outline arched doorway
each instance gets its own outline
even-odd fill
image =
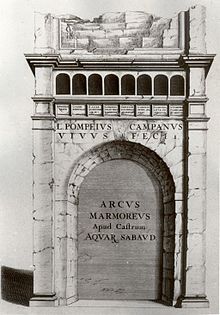
[[[157,300],[161,299],[162,267],[162,250],[163,210],[161,190],[158,182],[152,177],[150,173],[136,162],[124,159],[117,159],[102,163],[96,167],[87,175],[82,184],[79,191],[78,224],[78,292],[79,299],[112,299]]]
[[[148,177],[148,181],[151,181],[151,189],[155,189],[153,193],[147,194],[147,190],[144,191],[148,197],[153,194],[157,195],[157,202],[161,199],[162,205],[159,211],[162,217],[160,223],[156,226],[164,226],[161,230],[161,244],[158,248],[162,249],[162,261],[158,249],[157,253],[161,266],[161,276],[160,280],[161,286],[155,295],[152,299],[156,299],[160,295],[159,299],[165,303],[171,305],[173,304],[174,290],[174,256],[179,255],[178,248],[175,247],[175,201],[174,197],[175,189],[173,178],[165,162],[152,150],[140,144],[127,141],[116,140],[111,142],[104,143],[90,150],[82,155],[75,164],[72,170],[68,185],[67,220],[67,277],[66,288],[67,296],[70,301],[82,298],[79,280],[83,282],[84,275],[80,276],[80,262],[92,259],[89,254],[80,254],[79,238],[80,220],[81,210],[79,209],[82,197],[84,181],[86,183],[93,171],[98,170],[98,166],[111,165],[106,163],[116,160],[118,161],[125,160],[130,162],[134,166],[138,165],[139,171],[142,170],[142,176],[147,173]],[[130,165],[126,167],[126,173],[130,172]],[[84,214],[88,221],[88,210]],[[96,213],[99,210],[97,204],[95,204]],[[90,275],[85,282],[91,282]],[[93,184],[97,186],[97,181],[92,180]],[[89,220],[92,222],[94,213]],[[158,210],[158,221],[160,217]],[[100,218],[95,220],[102,220],[101,216]],[[135,180],[135,186],[138,181]],[[98,192],[102,191],[98,188]],[[160,203],[157,203],[158,208]],[[159,293],[161,289],[161,296]]]

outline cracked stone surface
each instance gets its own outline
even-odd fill
[[[141,49],[174,48],[181,48],[180,38],[184,38],[185,29],[189,28],[190,35],[188,44],[191,53],[206,53],[205,40],[205,31],[206,15],[204,6],[197,5],[190,8],[187,13],[189,17],[189,22],[185,13],[181,11],[178,15],[169,18],[161,17],[141,11],[107,12],[90,20],[86,20],[71,14],[56,16],[49,14],[36,13],[35,20],[35,52],[50,52],[54,53],[60,51],[59,36],[61,40],[61,48],[72,54],[82,54],[80,53],[98,55],[107,54],[126,54],[134,50],[135,54],[139,54]],[[185,23],[189,23],[185,27],[181,25],[181,13]]]

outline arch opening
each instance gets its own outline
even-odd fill
[[[74,255],[78,255],[77,252],[77,214],[79,210],[79,194],[82,184],[86,177],[93,169],[104,162],[115,160],[128,160],[136,163],[143,168],[143,172],[148,172],[157,183],[161,189],[163,214],[161,224],[163,225],[162,234],[162,248],[163,256],[162,263],[161,280],[162,286],[159,300],[170,305],[173,303],[174,281],[174,265],[175,221],[175,207],[174,196],[175,188],[172,176],[168,168],[161,158],[154,152],[140,144],[124,141],[113,141],[101,145],[84,154],[75,166],[70,179],[68,187],[68,204],[67,211],[71,216],[66,217],[72,221],[67,226],[72,229],[67,231],[67,234],[72,236],[75,241],[70,241],[75,250],[70,249],[67,253],[67,270],[70,270],[67,276],[67,296],[78,296],[78,283],[75,279],[73,284],[71,276],[77,279],[76,273],[77,269],[76,259]]]
[[[149,172],[134,161],[123,159],[115,159],[98,164],[85,178],[79,190],[78,221],[78,299],[137,300],[158,300],[161,296],[162,231],[163,227],[162,220],[162,212],[161,191],[158,183],[154,180]]]
[[[168,78],[164,75],[157,75],[154,79],[154,95],[166,95],[167,97],[168,93]]]
[[[135,79],[133,75],[124,75],[121,80],[121,94],[124,95],[135,95]]]
[[[183,77],[179,75],[174,75],[176,76],[171,77],[170,84],[170,95],[173,96],[184,96],[184,79]]]
[[[152,81],[150,76],[146,75],[140,75],[137,80],[137,94],[140,95],[152,95]]]
[[[56,94],[70,94],[70,78],[68,74],[63,73],[56,75]]]
[[[86,95],[87,91],[86,86],[86,79],[85,75],[81,74],[77,74],[73,76],[72,81],[72,94],[75,95]]]
[[[89,95],[102,95],[103,91],[102,93],[102,77],[98,74],[92,74],[91,76],[90,74],[88,81],[89,91]]]
[[[117,76],[112,74],[110,74],[106,76],[104,80],[105,94],[106,95],[119,95],[119,80]]]

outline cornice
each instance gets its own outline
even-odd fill
[[[196,67],[196,68],[200,67],[204,67],[207,75],[214,59],[216,55],[214,54],[199,54],[201,55],[194,54],[190,54],[188,55],[182,55],[180,58],[183,64],[183,66],[190,68]]]
[[[81,69],[85,70],[89,69],[102,70],[106,70],[106,68],[114,70],[129,70],[133,69],[150,70],[148,69],[157,70],[183,70],[182,65],[180,59],[180,55],[169,54],[143,55],[138,56],[134,55],[118,56],[91,56],[83,55],[76,58],[75,56],[55,54],[25,54],[25,57],[34,74],[35,67],[51,67],[54,69],[64,70],[65,69]]]
[[[170,97],[149,97],[142,97],[144,98],[138,97],[114,97],[116,98],[110,97],[102,97],[104,96],[97,97],[85,96],[83,97],[55,97],[54,99],[54,103],[59,104],[70,104],[68,103],[77,104],[95,104],[99,103],[104,104],[118,104],[123,103],[127,104],[131,103],[132,104],[136,103],[141,104],[183,104],[185,101],[185,97],[174,98]]]
[[[168,52],[159,54],[151,54],[147,53],[144,55],[117,55],[113,56],[103,55],[104,56],[96,55],[83,55],[79,56],[55,54],[25,54],[25,57],[34,74],[36,67],[50,67],[61,70],[69,69],[88,70],[86,69],[102,70],[106,70],[106,68],[114,70],[154,70],[183,70],[192,67],[204,67],[207,74],[216,54],[190,54],[192,55],[173,54]]]
[[[187,98],[187,102],[191,104],[193,103],[194,104],[200,103],[199,104],[203,103],[204,104],[205,102],[206,104],[209,99],[205,96],[190,96]]]

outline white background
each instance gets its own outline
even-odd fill
[[[0,233],[0,264],[16,268],[32,269],[32,221],[31,214],[32,206],[31,195],[32,175],[31,162],[32,158],[31,153],[31,131],[32,97],[34,93],[34,77],[25,59],[24,54],[33,52],[34,26],[34,12],[61,14],[66,13],[76,15],[82,18],[93,18],[105,12],[112,11],[140,10],[166,17],[171,17],[180,10],[186,10],[192,5],[197,3],[205,5],[207,9],[207,47],[208,53],[220,53],[220,0],[195,1],[185,0],[64,0],[8,0],[1,2],[0,7],[0,126]],[[212,118],[209,123],[208,140],[208,175],[207,179],[208,195],[207,220],[207,294],[211,304],[210,309],[204,312],[210,314],[217,313],[218,287],[218,228],[219,224],[218,207],[218,193],[219,144],[220,122],[220,83],[219,79],[220,67],[220,57],[217,55],[207,78],[207,94],[210,99],[207,104],[207,115]],[[34,310],[2,302],[0,314],[35,314]],[[106,310],[104,314],[142,314],[143,310],[116,310]],[[161,314],[173,313],[202,314],[199,310],[166,310]],[[79,310],[74,310],[74,314],[103,314],[103,311]],[[69,309],[50,309],[50,313],[62,314],[71,313]],[[159,314],[159,310],[145,310],[145,314]],[[39,310],[39,314],[48,314],[49,311]]]

